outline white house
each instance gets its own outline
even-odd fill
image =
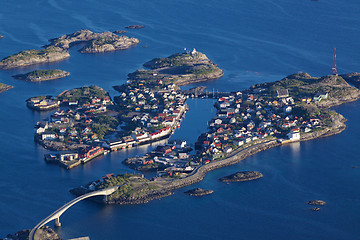
[[[292,129],[287,135],[289,139],[289,140],[294,141],[300,140],[300,135],[299,128],[294,128],[296,129]]]

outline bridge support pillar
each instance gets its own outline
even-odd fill
[[[56,227],[61,227],[61,224],[58,217],[57,219],[56,217],[54,225]]]

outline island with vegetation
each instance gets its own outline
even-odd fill
[[[177,53],[165,58],[156,58],[144,64],[143,66],[149,69],[140,69],[128,75],[130,87],[146,85],[149,88],[153,89],[154,91],[158,91],[166,85],[170,85],[174,90],[179,90],[179,86],[219,78],[223,76],[223,71],[204,54],[200,52],[196,52],[195,48],[192,52],[186,51],[183,53]],[[123,87],[117,86],[114,88],[119,91],[123,91]]]
[[[0,93],[8,90],[13,88],[13,86],[8,85],[1,83],[0,84]]]
[[[342,76],[332,75],[321,77],[312,77],[306,73],[297,73],[289,76],[279,81],[253,85],[247,90],[226,93],[222,93],[217,99],[215,106],[217,110],[216,116],[208,122],[208,131],[200,135],[195,145],[196,153],[181,155],[175,151],[176,146],[168,145],[161,147],[163,155],[148,154],[135,160],[137,169],[146,168],[146,164],[154,168],[159,167],[157,176],[147,180],[144,176],[110,175],[74,189],[72,193],[79,195],[87,192],[114,186],[121,186],[118,191],[108,197],[107,204],[135,204],[144,203],[165,196],[171,195],[173,190],[201,181],[208,171],[236,163],[251,155],[270,148],[294,142],[308,140],[338,134],[346,128],[345,117],[328,108],[347,102],[354,101],[360,98],[360,91],[347,83]],[[253,172],[241,172],[227,178],[225,180],[248,180],[261,177],[261,173]],[[151,61],[151,64],[163,64],[160,59]],[[147,84],[150,82],[143,79],[141,84]],[[201,96],[212,96],[207,93]],[[170,63],[164,63],[166,67]]]
[[[256,171],[244,171],[242,172],[238,172],[225,177],[220,178],[219,180],[223,182],[235,182],[248,181],[258,179],[263,177],[263,176],[260,172]]]
[[[0,68],[5,69],[17,68],[36,64],[60,61],[70,57],[69,50],[70,47],[76,44],[83,43],[87,44],[82,49],[78,50],[83,53],[95,53],[119,50],[126,49],[139,43],[139,40],[135,38],[131,38],[124,36],[119,36],[111,32],[95,33],[89,30],[81,30],[74,33],[62,36],[54,39],[50,39],[50,44],[46,45],[43,49],[37,50],[33,49],[20,52],[7,57],[0,61]]]
[[[13,76],[13,78],[20,80],[23,80],[33,82],[38,82],[51,80],[56,79],[63,78],[70,75],[70,73],[68,72],[57,69],[53,69],[49,70],[38,70],[34,71],[24,74],[18,74]]]
[[[30,50],[22,51],[16,54],[9,56],[5,58],[0,61],[0,68],[4,69],[8,69],[22,67],[30,65],[60,61],[70,57],[70,54],[65,50],[58,47],[50,46],[43,49],[37,50],[34,49]]]

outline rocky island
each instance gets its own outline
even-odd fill
[[[131,25],[124,28],[131,29],[140,29],[146,27],[143,25]]]
[[[248,181],[258,179],[263,177],[263,176],[260,172],[256,171],[244,171],[242,172],[238,172],[225,177],[220,178],[219,180],[223,182],[235,182]]]
[[[311,205],[315,205],[316,207],[309,208],[311,209],[309,210],[315,211],[319,211],[321,210],[320,206],[322,206],[326,205],[326,202],[321,200],[310,200],[312,201],[308,201],[307,204]]]
[[[321,200],[310,200],[312,201],[308,201],[307,204],[312,205],[316,205],[321,206],[326,205],[326,202]]]
[[[8,85],[1,83],[0,84],[0,93],[8,90],[13,88],[13,86]]]
[[[0,61],[0,68],[4,69],[8,69],[22,67],[35,64],[54,62],[63,60],[71,56],[66,50],[58,47],[50,46],[43,49],[37,50],[31,49],[33,50],[27,50],[7,57]]]
[[[185,194],[187,194],[191,196],[199,196],[208,195],[213,193],[213,190],[209,190],[198,188],[194,188],[196,189],[192,189],[185,192]]]
[[[165,196],[171,195],[173,190],[201,181],[207,172],[215,169],[237,163],[249,156],[273,147],[294,142],[329,136],[342,132],[346,127],[344,123],[346,119],[339,114],[329,109],[328,107],[360,99],[360,90],[350,86],[341,76],[332,75],[321,77],[313,77],[305,73],[291,75],[279,81],[255,85],[246,90],[222,94],[215,104],[217,115],[208,124],[209,128],[208,132],[201,134],[195,146],[196,153],[181,159],[179,153],[169,157],[174,148],[164,146],[164,152],[162,156],[149,156],[137,162],[137,168],[158,162],[164,165],[164,170],[158,172],[157,176],[149,180],[142,176],[108,175],[71,191],[76,195],[113,186],[120,186],[119,190],[107,198],[106,204],[136,204],[143,203]],[[129,75],[130,80],[128,85],[132,90],[145,86],[153,86],[153,90],[158,88],[154,84],[163,81],[164,77],[156,80],[160,71],[153,71],[136,78]],[[167,59],[158,59],[148,62],[145,66],[156,70],[167,68],[173,70],[177,65],[177,61],[169,62],[170,59],[179,57],[176,55]],[[261,177],[261,173],[255,172],[240,172],[223,179],[231,181],[241,181],[255,179]],[[125,101],[124,108],[127,104],[125,96],[132,92],[125,90],[124,86],[118,89],[122,96],[118,101]],[[166,83],[178,84],[172,79],[165,78]],[[185,65],[179,64],[181,70]],[[188,57],[180,54],[180,58]],[[176,87],[170,90],[175,91]],[[210,96],[206,94],[201,96]]]
[[[70,75],[70,73],[68,72],[57,69],[53,69],[55,70],[38,70],[23,74],[14,75],[13,78],[20,80],[23,80],[33,82],[38,82],[51,80],[56,79],[63,78]]]
[[[86,46],[80,50],[80,52],[87,53],[95,53],[125,49],[137,44],[140,40],[133,38],[129,38],[125,36],[119,36],[111,32],[95,33],[89,30],[81,30],[71,34],[61,36],[61,37],[49,40],[51,43],[47,45],[42,49],[38,50],[27,50],[7,57],[0,61],[0,68],[5,69],[17,68],[35,64],[46,63],[64,60],[70,56],[69,51],[68,53],[69,48],[75,44],[82,43],[86,43]]]

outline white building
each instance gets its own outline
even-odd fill
[[[294,128],[296,129],[292,129],[287,135],[289,139],[289,140],[293,141],[297,141],[300,140],[300,133],[299,128]]]

